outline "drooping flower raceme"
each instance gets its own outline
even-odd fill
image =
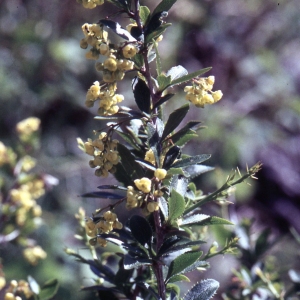
[[[138,50],[134,43],[134,42],[122,44],[117,46],[111,44],[108,39],[108,33],[104,30],[102,25],[85,23],[82,27],[82,30],[85,36],[80,42],[80,47],[85,49],[90,45],[92,48],[86,54],[86,58],[89,59],[98,60],[101,55],[106,57],[103,62],[98,61],[95,66],[97,71],[102,72],[102,82],[96,81],[94,83],[87,92],[85,103],[87,107],[92,107],[95,101],[99,100],[99,105],[98,114],[104,116],[116,114],[119,110],[119,106],[117,104],[123,101],[124,99],[123,95],[116,94],[117,87],[116,82],[123,79],[126,71],[131,71],[134,67],[134,63],[131,59],[135,56]]]
[[[183,90],[187,93],[186,96],[186,100],[190,101],[192,103],[197,107],[201,107],[202,108],[207,104],[211,104],[215,103],[221,99],[223,95],[223,94],[220,90],[214,91],[212,91],[213,85],[215,81],[215,77],[214,76],[210,76],[208,77],[199,79],[194,81],[194,84],[191,86],[186,86]]]

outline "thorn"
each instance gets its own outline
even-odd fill
[[[248,164],[246,162],[246,168],[248,174],[249,172]]]
[[[237,170],[240,177],[242,177],[241,173],[238,167],[237,166]]]
[[[249,176],[253,179],[258,180],[258,178],[253,175]]]
[[[247,182],[245,183],[250,186],[251,186],[251,184]]]

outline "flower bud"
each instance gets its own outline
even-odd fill
[[[162,180],[166,177],[167,173],[168,172],[164,169],[161,169],[159,168],[155,170],[154,175],[154,176],[160,180]]]

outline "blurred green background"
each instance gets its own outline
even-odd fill
[[[245,217],[255,217],[256,230],[267,226],[272,228],[275,237],[284,240],[285,252],[280,246],[276,251],[278,257],[284,261],[286,269],[295,263],[297,251],[289,235],[289,228],[294,227],[300,234],[300,50],[300,2],[296,0],[218,0],[214,1],[179,0],[170,11],[167,21],[172,23],[159,46],[165,71],[179,63],[191,72],[209,66],[214,68],[207,74],[216,76],[215,90],[222,89],[224,97],[218,104],[202,109],[192,108],[187,118],[201,120],[208,128],[200,132],[199,139],[187,146],[186,151],[191,154],[208,153],[213,154],[209,164],[216,167],[216,172],[205,175],[198,180],[199,188],[209,192],[225,179],[230,170],[237,166],[242,170],[258,161],[263,161],[263,169],[258,175],[259,180],[252,183],[252,188],[246,185],[240,186],[231,201],[235,203],[225,213],[235,221]],[[25,263],[19,249],[0,244],[0,255],[3,259],[4,270],[8,279],[21,279],[30,274],[40,282],[53,277],[58,278],[61,284],[57,299],[93,299],[93,295],[78,291],[82,284],[91,285],[91,275],[85,267],[78,264],[64,254],[63,247],[72,247],[84,254],[85,249],[73,238],[77,225],[74,215],[82,205],[89,215],[103,203],[93,199],[81,199],[79,195],[96,189],[99,184],[111,183],[112,179],[98,179],[88,165],[88,157],[77,148],[76,138],[80,136],[84,140],[92,136],[92,130],[101,128],[101,123],[93,119],[95,111],[88,109],[84,106],[85,94],[90,85],[101,78],[94,68],[94,62],[85,60],[85,51],[78,46],[83,35],[81,29],[83,22],[92,23],[116,11],[112,5],[106,4],[93,10],[86,10],[74,0],[53,1],[23,0],[1,0],[0,6],[0,140],[13,147],[16,139],[14,127],[17,122],[29,116],[39,117],[42,122],[41,150],[37,153],[38,171],[58,177],[60,184],[46,194],[39,202],[43,208],[44,225],[34,234],[48,254],[47,259],[34,268]],[[212,263],[212,273],[197,274],[195,280],[212,277],[226,284],[232,267],[236,265],[233,258],[227,256]],[[118,92],[125,95],[124,105],[134,106],[129,77],[118,85]],[[169,112],[185,103],[183,87],[176,87],[173,92],[179,93],[167,108]],[[147,6],[155,7],[159,1],[140,1]],[[126,26],[128,20],[119,19],[120,23]]]

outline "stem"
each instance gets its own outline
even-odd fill
[[[166,289],[164,281],[162,269],[162,265],[159,261],[153,260],[153,267],[155,275],[157,280],[158,290],[159,295],[162,300],[166,300]],[[163,234],[161,225],[161,221],[159,213],[159,211],[156,211],[152,214],[154,214],[154,219],[156,235],[157,243],[156,248],[156,252],[157,254],[159,250],[163,243]]]
[[[148,46],[145,42],[142,51],[141,50],[143,57],[144,61],[144,65],[143,70],[140,70],[147,82],[150,93],[152,103],[152,107],[161,97],[161,93],[155,93],[151,75],[149,62],[148,61]],[[162,265],[159,260],[158,261],[154,256],[153,261],[153,270],[155,274],[157,282],[158,289],[158,293],[160,297],[160,299],[165,300],[166,298],[166,288],[163,276],[163,272]],[[153,211],[156,236],[156,256],[163,243],[164,235],[161,224],[161,220],[160,216],[159,211]],[[134,16],[137,25],[142,33],[143,28],[139,14],[139,9],[140,5],[139,0],[134,0],[135,9]]]

